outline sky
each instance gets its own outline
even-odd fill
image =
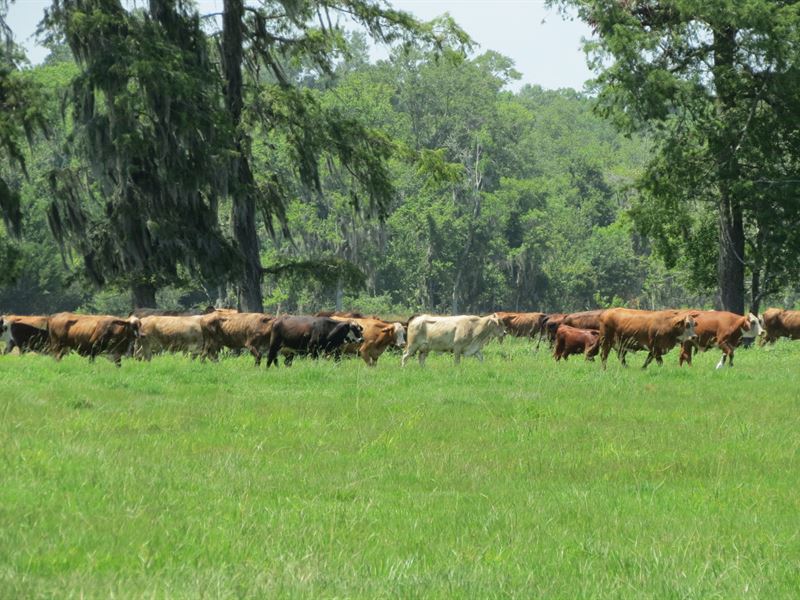
[[[511,58],[522,75],[522,80],[512,87],[516,89],[527,83],[550,89],[569,87],[580,90],[592,75],[588,69],[581,47],[581,38],[591,36],[588,26],[577,20],[565,20],[555,10],[546,8],[544,0],[392,0],[393,7],[409,12],[423,20],[429,20],[446,12],[479,44],[478,51],[493,50]],[[18,0],[10,6],[7,21],[15,35],[15,40],[24,46],[32,63],[37,64],[45,58],[47,50],[37,45],[33,35],[45,7],[50,4],[50,0]],[[222,0],[199,0],[198,4],[201,14],[222,11]],[[372,48],[373,58],[385,58],[386,52],[380,48]]]

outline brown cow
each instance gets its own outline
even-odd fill
[[[0,332],[7,341],[4,354],[10,353],[14,348],[18,348],[20,353],[31,351],[39,352],[47,350],[49,344],[48,323],[48,317],[44,316],[5,315],[0,318]]]
[[[695,331],[697,337],[693,340],[683,342],[679,359],[679,366],[685,362],[691,365],[693,347],[700,351],[705,351],[714,346],[719,347],[723,354],[716,368],[720,369],[728,358],[728,366],[733,367],[734,350],[741,342],[743,338],[754,338],[764,334],[757,317],[751,313],[746,316],[724,311],[690,311],[691,316],[696,320]]]
[[[247,349],[255,359],[255,367],[260,366],[263,352],[269,348],[272,324],[275,317],[262,313],[226,313],[226,317],[220,325],[220,331],[214,340],[215,344],[214,352],[218,351],[221,345],[233,350]]]
[[[648,311],[620,308],[606,310],[600,318],[601,362],[605,370],[608,355],[612,347],[618,347],[618,355],[622,364],[626,366],[625,355],[626,349],[631,343],[643,346],[648,350],[648,356],[643,366],[645,369],[654,358],[659,365],[663,364],[662,356],[677,344],[694,338],[694,320],[687,311],[668,310],[658,311]]]
[[[555,346],[553,355],[556,361],[562,359],[567,360],[570,355],[579,353],[583,353],[587,361],[593,360],[599,351],[599,330],[576,328],[562,323],[556,331]]]
[[[764,339],[765,343],[775,343],[779,337],[787,337],[793,340],[800,339],[800,311],[787,310],[776,308],[770,308],[763,313],[762,318],[762,325],[765,330],[766,334]]]
[[[353,343],[344,345],[342,349],[343,353],[348,354],[358,353],[367,365],[375,366],[380,355],[390,346],[404,347],[405,343],[405,330],[402,323],[384,321],[375,317],[363,318],[349,318],[334,316],[333,319],[339,321],[353,321],[362,327],[363,342],[359,344]]]
[[[313,315],[316,317],[339,318],[350,319],[358,319],[367,318],[362,313],[355,311],[319,311]]]
[[[541,332],[541,329],[547,315],[540,312],[497,312],[495,313],[502,322],[508,334],[517,337],[532,337]]]
[[[57,361],[73,349],[83,356],[88,356],[92,362],[97,355],[106,354],[117,366],[121,366],[121,357],[129,353],[135,341],[141,334],[141,321],[135,317],[126,319],[105,315],[81,315],[65,312],[51,316],[49,320],[50,347]]]
[[[605,309],[599,309],[597,310],[592,310],[567,314],[562,321],[563,324],[580,329],[600,330],[600,317],[605,311]]]

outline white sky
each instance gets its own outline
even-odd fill
[[[579,20],[565,21],[554,11],[546,8],[543,0],[391,0],[394,7],[411,13],[423,20],[429,20],[446,12],[480,45],[479,51],[494,50],[513,59],[523,79],[516,87],[526,83],[537,84],[550,89],[566,87],[582,89],[585,81],[591,77],[581,48],[581,38],[590,36],[590,29]],[[45,7],[50,4],[50,0],[17,0],[10,8],[7,20],[14,33],[16,41],[26,47],[29,58],[34,64],[41,62],[47,54],[47,50],[37,45],[33,35]],[[198,0],[201,13],[222,11],[222,0]],[[383,57],[387,54],[379,48],[374,48],[372,57]]]

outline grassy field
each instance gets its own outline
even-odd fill
[[[450,357],[431,357],[423,370],[416,363],[400,370],[399,357],[385,355],[375,370],[356,362],[297,361],[291,369],[255,370],[249,357],[202,365],[181,357],[161,357],[146,365],[127,361],[119,371],[103,359],[93,365],[73,355],[59,364],[46,356],[0,357],[0,598],[63,597],[361,597],[736,597],[797,598],[800,581],[800,343],[738,352],[735,368],[715,371],[718,351],[697,357],[694,368],[678,369],[675,350],[662,368],[622,370],[612,356],[607,373],[579,359],[556,365],[545,350],[534,355],[526,343],[491,344],[485,364],[469,359],[456,369]]]

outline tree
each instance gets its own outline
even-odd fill
[[[800,203],[788,200],[797,192],[799,144],[794,115],[800,92],[797,39],[800,32],[800,18],[793,3],[771,0],[704,2],[697,0],[549,0],[563,8],[576,8],[580,18],[593,25],[597,38],[586,43],[591,65],[598,73],[596,83],[599,112],[613,119],[624,132],[642,131],[656,144],[654,156],[639,184],[644,203],[634,213],[644,233],[656,238],[664,256],[674,265],[679,254],[698,248],[689,237],[696,217],[702,220],[710,206],[716,216],[716,283],[722,308],[740,313],[744,312],[745,274],[749,267],[757,284],[766,269],[768,280],[779,281],[786,263],[782,253],[798,258],[796,243],[791,248],[781,242],[800,222]],[[757,304],[764,291],[752,288],[752,303]]]
[[[0,0],[0,149],[10,162],[15,165],[27,176],[25,154],[22,146],[24,139],[31,143],[35,132],[47,130],[43,114],[39,108],[41,101],[41,91],[19,67],[25,62],[24,54],[14,45],[12,33],[5,20],[8,7],[8,0]],[[22,218],[18,186],[0,176],[0,211],[7,229],[13,236],[19,236]],[[13,253],[12,249],[5,249],[6,259],[11,260]]]
[[[232,194],[232,217],[234,238],[244,263],[244,272],[240,284],[241,303],[246,310],[262,311],[261,280],[264,272],[261,266],[256,220],[259,209],[270,232],[274,232],[273,219],[277,219],[287,236],[285,209],[296,186],[272,169],[273,175],[261,186],[256,185],[250,165],[252,160],[247,126],[258,125],[261,135],[282,137],[293,156],[291,173],[309,194],[321,194],[320,157],[325,154],[336,156],[341,169],[349,175],[351,200],[356,207],[365,203],[366,212],[382,218],[394,190],[385,165],[393,150],[386,137],[358,119],[348,117],[337,111],[326,110],[312,90],[303,89],[287,75],[288,66],[300,64],[331,75],[338,57],[347,56],[347,41],[344,25],[331,19],[331,14],[346,16],[350,23],[358,23],[375,39],[385,42],[400,40],[410,43],[416,40],[440,45],[443,39],[465,43],[469,38],[448,19],[427,27],[413,19],[409,14],[383,7],[379,2],[367,0],[263,0],[257,5],[245,5],[244,0],[225,0],[222,23],[222,60],[225,83],[226,104],[235,133],[235,153],[229,172]],[[243,83],[247,81],[257,85],[255,93],[245,96]]]
[[[51,174],[54,197],[47,220],[58,241],[81,251],[89,275],[98,284],[110,282],[131,287],[134,306],[155,306],[155,292],[159,286],[176,281],[183,270],[197,273],[206,280],[219,281],[235,266],[234,254],[217,223],[217,206],[226,186],[224,158],[230,151],[228,128],[206,39],[195,11],[171,0],[150,0],[149,10],[126,11],[118,0],[55,0],[44,18],[53,42],[63,35],[82,70],[72,83],[72,113],[74,128],[67,150],[81,164],[66,163]]]

